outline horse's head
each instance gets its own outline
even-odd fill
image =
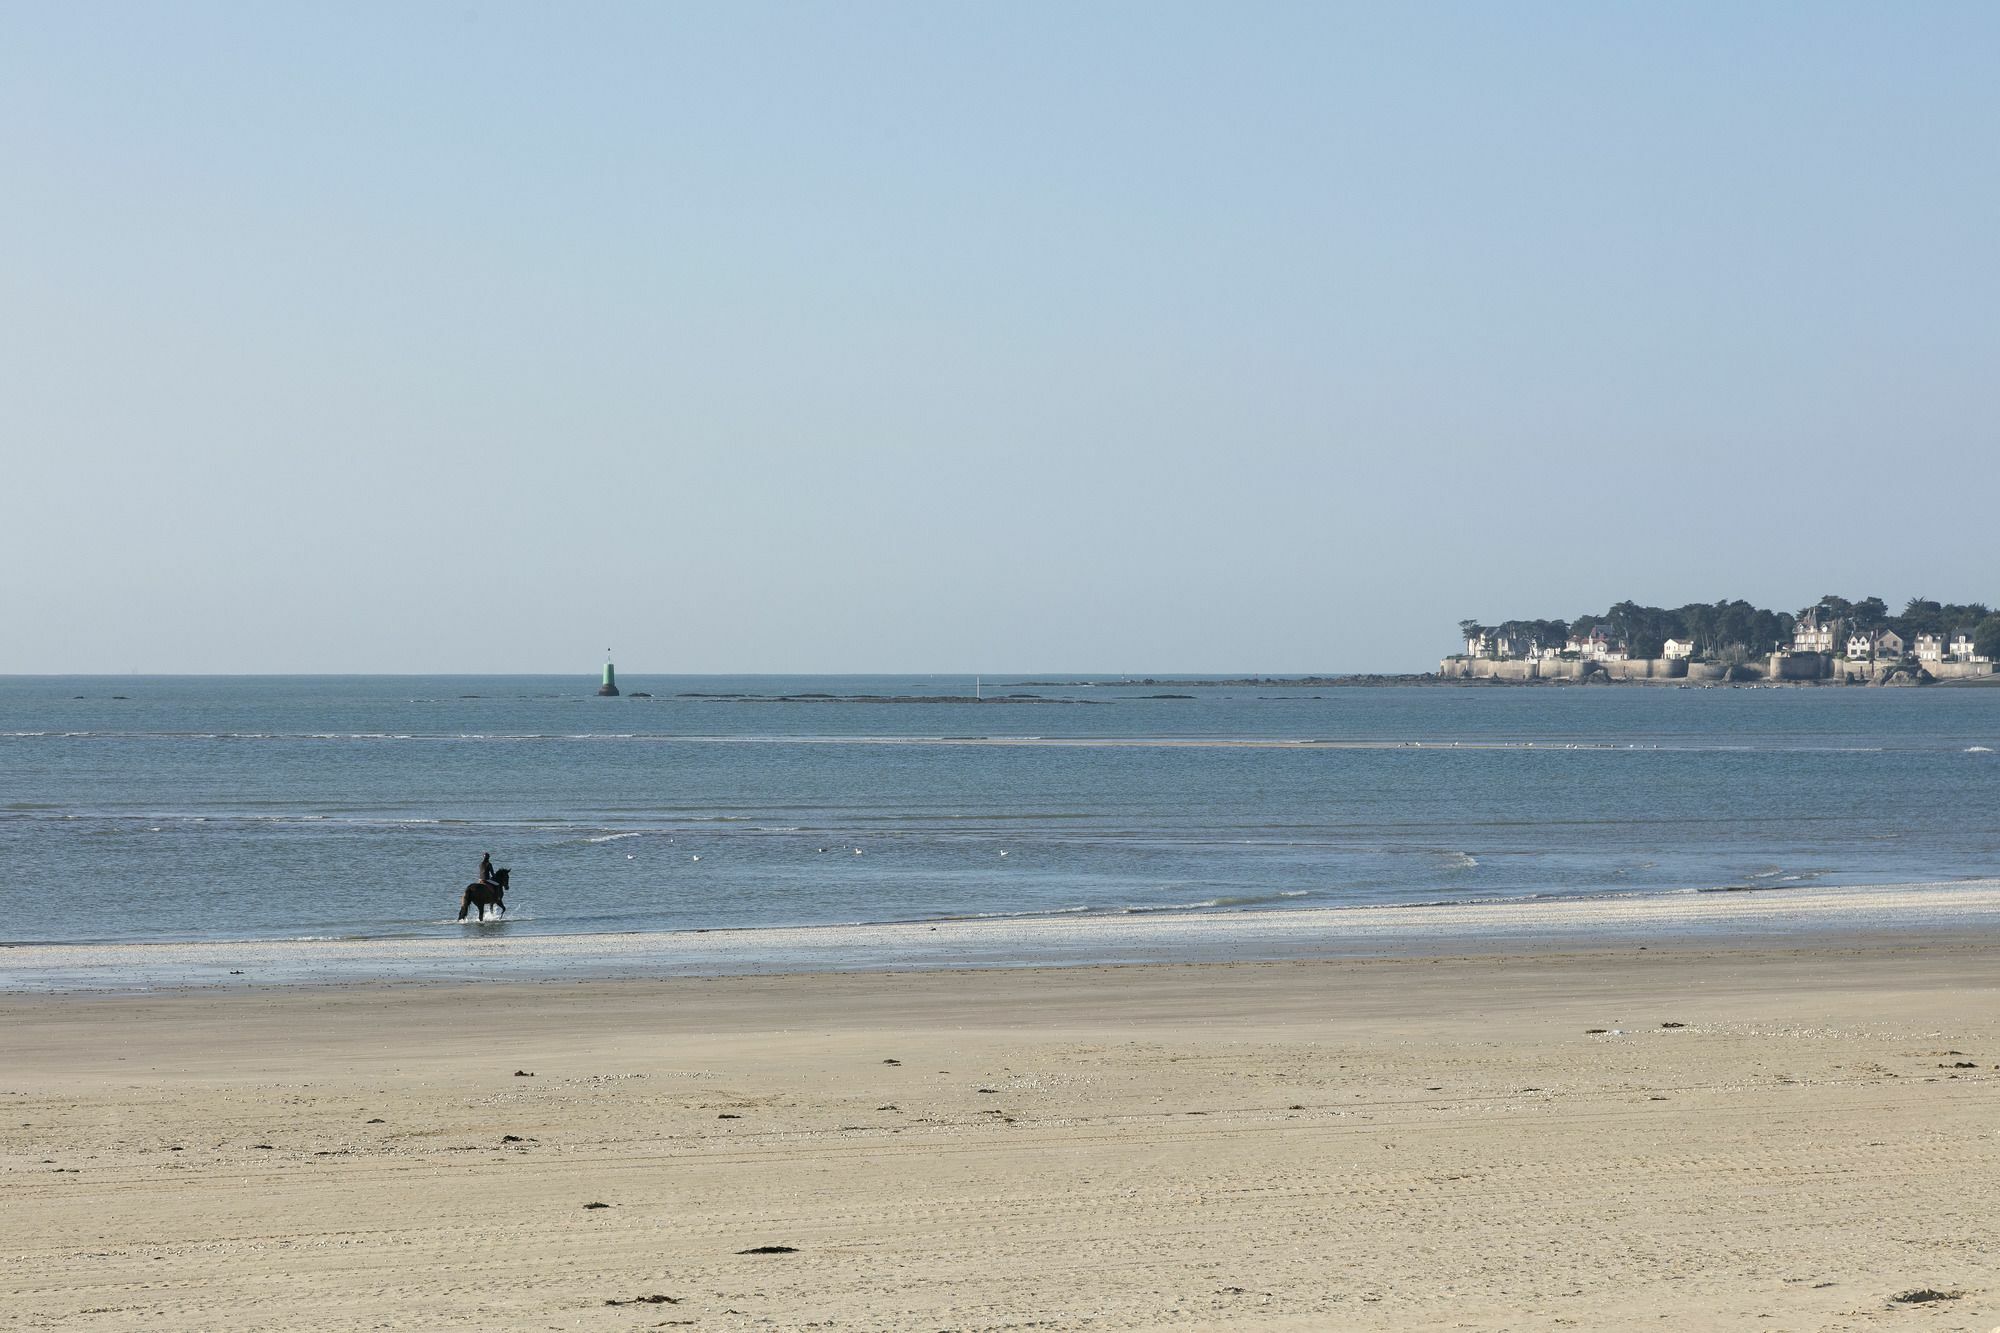
[[[493,881],[503,893],[508,888],[510,871],[506,868],[501,868],[493,871]]]

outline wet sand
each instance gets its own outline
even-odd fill
[[[1699,941],[1791,945],[1862,938],[1987,939],[2000,929],[2000,879],[1873,885],[1746,885],[1731,889],[1288,909],[1289,894],[1240,909],[1062,913],[851,924],[585,934],[538,933],[532,915],[466,923],[433,922],[425,933],[371,938],[73,943],[0,943],[0,995],[10,991],[133,990],[401,981],[598,980],[749,974],[997,968],[1113,963],[1236,962],[1380,956],[1421,957]]]
[[[1965,942],[1818,942],[1798,948],[1599,948],[1566,953],[980,971],[0,996],[0,1328],[123,1329],[421,1328],[1272,1329],[1990,1329],[2000,1321],[2000,950]],[[1953,1299],[1895,1302],[1927,1288]]]

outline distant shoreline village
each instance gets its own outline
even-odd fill
[[[1695,684],[1778,682],[1883,685],[1914,685],[1993,678],[2000,653],[2000,617],[1983,603],[1949,604],[1913,597],[1897,615],[1877,596],[1854,602],[1830,595],[1794,614],[1760,609],[1742,601],[1691,604],[1672,610],[1621,602],[1604,613],[1571,620],[1511,620],[1494,626],[1462,620],[1463,652],[1442,659],[1439,674],[1445,680],[1512,682],[1576,682],[1673,681]]]

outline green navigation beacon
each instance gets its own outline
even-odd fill
[[[616,697],[621,694],[615,679],[615,666],[608,659],[604,666],[602,676],[602,683],[596,694],[601,697]],[[607,660],[610,652],[607,648]]]

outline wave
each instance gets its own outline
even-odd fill
[[[1247,907],[1280,902],[1310,895],[1311,890],[1285,890],[1259,894],[1218,895],[1198,901],[1181,903],[1135,904],[1097,909],[1105,913],[1116,915],[1130,915],[1198,911]]]
[[[243,811],[220,811],[211,814],[97,811],[82,812],[62,811],[47,805],[13,804],[0,806],[0,822],[33,824],[47,822],[78,823],[88,826],[87,833],[108,834],[137,827],[158,833],[164,826],[213,825],[215,831],[279,828],[296,825],[348,829],[398,829],[448,826],[513,831],[560,826],[505,820],[476,824],[472,821],[434,817],[412,817],[383,814],[359,815],[332,815],[306,812],[258,813]]]
[[[642,836],[637,832],[619,832],[584,838],[584,843],[597,844],[606,843],[618,840]]]
[[[1103,910],[1084,905],[1010,911],[990,911],[955,914],[941,914],[925,919],[934,922],[949,922],[1028,919],[1098,913]],[[877,924],[909,924],[901,922],[879,923],[859,921],[851,923],[858,926]]]
[[[574,733],[514,731],[476,733],[301,731],[85,730],[61,732],[27,729],[0,733],[0,739],[32,740],[53,738],[125,741],[267,741],[271,742],[552,744],[620,742],[651,744],[834,746],[894,746],[1223,749],[1301,748],[1334,751],[1414,750],[1462,754],[1484,752],[1690,754],[1714,753],[1831,754],[1881,754],[1891,747],[1877,744],[1818,744],[1782,736],[1747,744],[1738,739],[1676,739],[1636,742],[1606,739],[1506,738],[1476,739],[1256,735],[1158,734],[1053,736],[1037,734],[907,734],[829,735],[774,733]],[[1898,748],[1946,748],[1950,742],[1939,741]]]
[[[1994,751],[1992,747],[1980,745],[1966,747],[1964,753],[1993,753]]]
[[[1085,916],[1113,918],[1125,915],[1199,911],[1276,904],[1310,896],[1312,890],[1278,890],[1268,894],[1222,895],[1186,904],[1076,905],[967,912],[940,912],[918,918],[896,917],[873,919],[863,918],[844,921],[842,925],[856,927],[1035,919],[1051,917]],[[758,929],[754,926],[738,929]]]

